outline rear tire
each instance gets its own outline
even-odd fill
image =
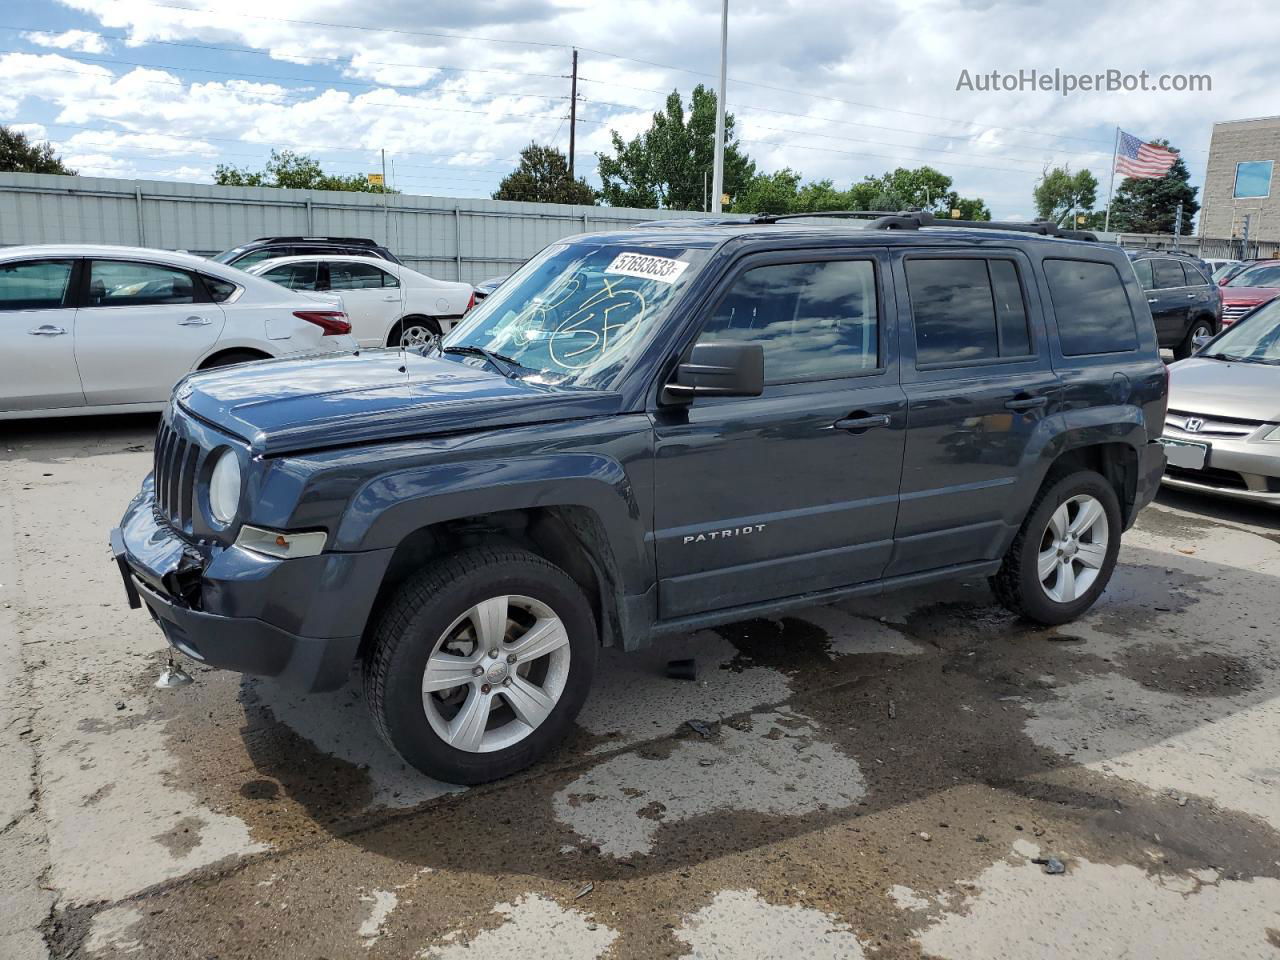
[[[421,316],[409,316],[402,319],[395,324],[388,336],[387,346],[392,348],[421,346],[442,335],[439,323],[433,318]]]
[[[1195,338],[1201,334],[1214,335],[1214,329],[1211,321],[1201,319],[1193,322],[1184,339],[1173,349],[1174,359],[1181,360],[1190,357],[1195,351]]]
[[[428,776],[451,783],[478,784],[508,776],[534,763],[565,736],[588,694],[596,659],[598,636],[592,609],[580,586],[561,569],[532,553],[519,548],[482,546],[461,551],[412,576],[400,586],[377,619],[363,671],[366,699],[380,734],[407,762]]]
[[[1117,495],[1106,479],[1093,471],[1081,471],[1049,478],[1028,513],[1001,566],[989,582],[1002,605],[1028,619],[1050,627],[1072,621],[1088,610],[1107,586],[1114,570],[1120,545],[1122,522]]]

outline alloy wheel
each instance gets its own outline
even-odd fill
[[[1106,561],[1109,538],[1109,525],[1104,507],[1096,498],[1086,493],[1065,500],[1053,513],[1042,536],[1037,561],[1037,572],[1042,588],[1050,599],[1059,603],[1070,603],[1085,595],[1093,585]]]
[[[421,687],[424,712],[436,735],[455,749],[473,753],[487,753],[511,747],[528,737],[551,713],[562,696],[568,679],[571,647],[565,625],[549,606],[532,598],[520,596],[497,596],[476,604],[459,616],[438,639],[424,669]]]

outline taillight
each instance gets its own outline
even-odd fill
[[[302,310],[294,312],[294,316],[316,325],[322,328],[324,336],[349,334],[352,328],[345,312],[334,310]]]
[[[470,311],[476,305],[477,299],[474,290],[470,296],[469,301],[464,311],[464,314]]]

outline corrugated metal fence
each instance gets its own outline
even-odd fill
[[[277,235],[369,237],[387,244],[404,262],[434,277],[472,282],[508,272],[551,241],[576,233],[612,229],[654,218],[695,217],[700,213],[402,195],[216,186],[199,184],[0,172],[0,245],[43,243],[101,243],[146,246],[211,255],[257,237]]]
[[[1192,236],[1183,236],[1175,239],[1173,235],[1149,235],[1120,233],[1115,235],[1120,246],[1135,248],[1139,247],[1169,250],[1175,249],[1204,258],[1233,259],[1266,259],[1280,256],[1280,241],[1262,241],[1250,240],[1246,245],[1242,238],[1219,238]]]

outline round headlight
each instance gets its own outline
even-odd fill
[[[239,461],[234,452],[225,448],[217,459],[211,475],[209,490],[209,504],[214,519],[221,524],[230,524],[235,518],[238,512],[241,488],[241,477]]]

